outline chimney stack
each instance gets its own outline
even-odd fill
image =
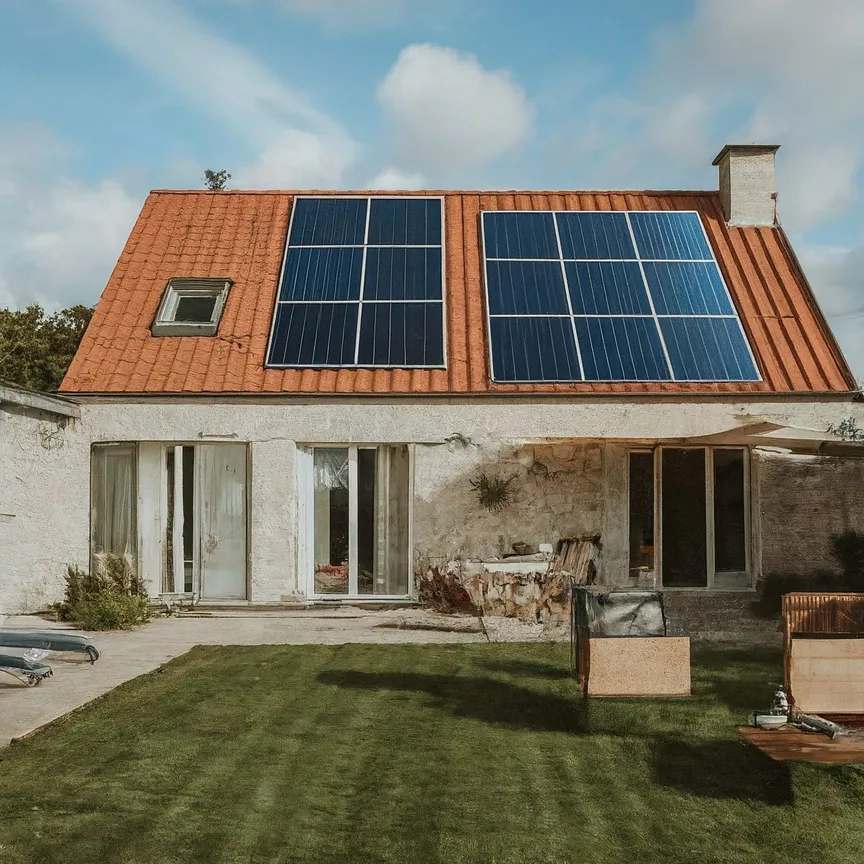
[[[711,163],[719,168],[719,191],[726,221],[732,226],[774,226],[776,221],[775,155],[780,145],[726,145]]]

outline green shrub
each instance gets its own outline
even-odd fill
[[[67,567],[65,597],[57,609],[61,620],[73,621],[86,630],[127,629],[146,622],[150,617],[150,605],[146,590],[134,566],[125,556],[112,553],[102,553],[95,556],[93,572],[88,573],[72,566]]]

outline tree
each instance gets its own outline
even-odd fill
[[[0,309],[0,380],[37,390],[54,391],[60,384],[80,342],[93,313],[93,308],[79,304],[46,316],[41,306],[34,304],[23,310]]]
[[[204,179],[206,187],[210,191],[224,191],[227,183],[233,176],[224,169],[215,172],[208,169],[204,171]]]

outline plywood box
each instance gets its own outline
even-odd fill
[[[790,675],[791,693],[798,711],[816,714],[847,714],[864,713],[864,639],[850,638],[793,638],[791,642]]]
[[[690,640],[686,637],[603,637],[590,639],[590,667],[588,679],[588,696],[690,696]]]

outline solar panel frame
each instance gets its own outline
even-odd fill
[[[447,368],[447,322],[446,318],[447,280],[445,249],[445,199],[443,195],[426,195],[410,196],[412,200],[438,201],[440,211],[440,244],[369,244],[369,227],[373,200],[405,200],[405,195],[295,195],[287,230],[275,300],[274,310],[271,320],[264,368],[289,369],[293,368],[336,369],[394,369],[398,368],[438,370]],[[391,364],[375,364],[359,363],[363,305],[368,304],[390,304],[395,303],[422,303],[440,306],[442,342],[442,360],[440,364],[400,366]],[[348,303],[358,306],[354,358],[354,363],[322,364],[271,362],[271,357],[274,353],[273,339],[280,306],[298,302],[313,303]],[[303,301],[281,300],[280,296],[289,249],[326,249],[340,249],[362,248],[361,277],[359,299],[349,301],[337,300]],[[441,249],[441,299],[397,300],[364,300],[367,252],[370,247],[385,249]],[[305,200],[362,200],[366,202],[365,228],[362,246],[358,244],[312,245],[291,245],[291,239],[298,202]]]
[[[552,214],[567,299],[581,378],[573,379],[573,383],[587,382],[575,320],[581,318],[610,317],[614,318],[647,317],[643,315],[596,315],[573,313],[566,263],[638,262],[644,289],[648,297],[653,321],[662,347],[669,374],[667,378],[654,379],[640,378],[639,383],[678,383],[759,382],[763,380],[753,349],[715,253],[700,213],[693,210],[641,210],[637,211],[517,211],[522,212],[548,212]],[[735,321],[752,367],[755,377],[729,378],[677,378],[661,325],[661,320],[670,318],[720,318]],[[711,264],[715,268],[731,312],[727,314],[665,314],[657,312],[643,264],[677,264],[682,262]],[[564,258],[558,219],[558,213],[602,213],[607,212],[624,213],[636,257],[603,259],[591,258]],[[662,216],[692,215],[698,224],[704,244],[711,254],[712,258],[643,258],[630,217],[633,213]],[[546,261],[550,259],[503,259],[486,256],[486,233],[487,217],[514,211],[481,211],[480,227],[483,259],[484,290],[486,305],[487,338],[489,347],[489,370],[492,381],[498,383],[529,383],[524,381],[515,382],[496,376],[492,335],[492,317],[518,317],[512,314],[492,313],[489,291],[488,266],[489,261]],[[568,315],[551,314],[536,317],[563,318]],[[605,379],[607,383],[620,383],[624,379]],[[536,383],[554,383],[538,378]],[[591,383],[604,383],[592,378]]]

